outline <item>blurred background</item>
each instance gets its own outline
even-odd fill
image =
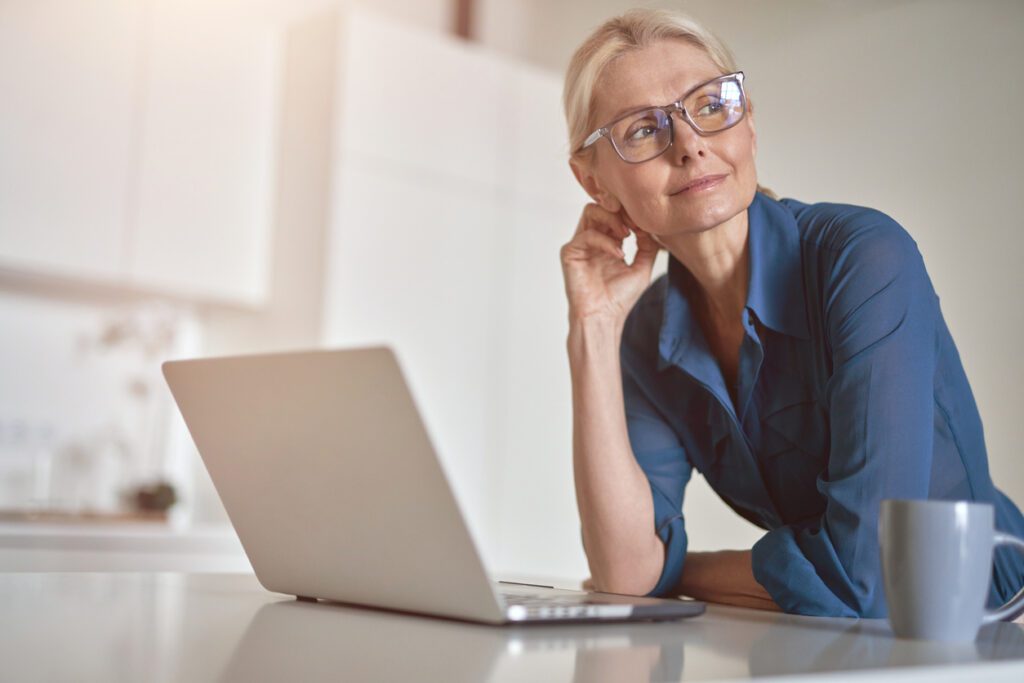
[[[248,563],[160,375],[160,362],[171,358],[383,343],[395,347],[490,571],[505,576],[586,577],[572,482],[566,312],[558,256],[587,199],[570,175],[560,99],[562,75],[574,48],[600,21],[637,3],[606,0],[0,0],[0,569],[131,569],[248,570]],[[757,110],[759,181],[783,197],[871,205],[900,220],[921,247],[979,403],[996,484],[1024,504],[1024,422],[1017,413],[1024,366],[1016,345],[1024,329],[1019,301],[1024,224],[1016,205],[1023,185],[1024,3],[1014,0],[778,0],[771,2],[717,0],[643,3],[682,9],[725,39],[736,55]],[[693,550],[750,546],[761,534],[718,501],[698,476],[690,485],[685,506]]]

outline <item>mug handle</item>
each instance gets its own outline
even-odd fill
[[[1016,595],[1000,608],[985,612],[982,621],[982,625],[1014,618],[1024,612],[1024,587]],[[1010,534],[996,531],[994,535],[994,546],[1005,545],[1013,545],[1024,553],[1024,540]]]

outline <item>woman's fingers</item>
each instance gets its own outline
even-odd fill
[[[614,238],[625,239],[632,234],[636,234],[638,251],[647,251],[651,250],[656,253],[663,246],[651,234],[639,228],[623,207],[619,212],[613,213],[601,207],[594,202],[584,207],[583,215],[577,229],[577,234],[588,229],[595,229]]]
[[[652,267],[661,246],[651,234],[638,228],[635,229],[637,250],[631,267],[639,267],[643,269],[648,269]]]
[[[639,229],[636,224],[625,210],[624,206],[620,212],[620,218],[623,223],[631,230],[635,231]]]
[[[638,251],[650,251],[655,253],[661,248],[661,244],[656,239],[653,235],[641,229],[637,228],[634,231],[637,237],[637,245]]]
[[[636,235],[636,255],[630,266],[650,267],[662,245],[649,233],[639,228],[624,209],[616,213],[610,212],[594,202],[585,206],[573,238],[563,249],[563,260],[570,260],[584,256],[589,251],[599,251],[617,259],[625,259],[622,243],[631,233]]]
[[[624,259],[624,253],[620,246],[621,241],[596,230],[585,230],[574,237],[569,246],[576,245],[585,249],[603,252],[617,259]]]
[[[612,237],[618,237],[624,240],[629,234],[629,229],[622,220],[620,215],[606,210],[594,202],[585,206],[575,234],[588,229],[595,229]]]

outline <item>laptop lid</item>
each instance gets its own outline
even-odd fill
[[[506,619],[392,351],[382,347],[171,361],[163,364],[163,373],[261,585],[275,592],[498,623]]]

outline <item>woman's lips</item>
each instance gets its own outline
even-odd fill
[[[720,184],[725,179],[726,175],[711,175],[705,176],[693,182],[687,186],[673,193],[674,195],[681,194],[691,194],[696,192],[700,192],[708,190]]]

